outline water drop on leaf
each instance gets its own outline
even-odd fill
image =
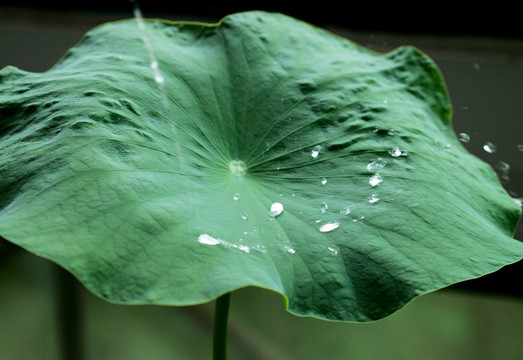
[[[324,202],[323,202],[320,209],[321,209],[321,213],[326,213],[327,209],[328,209],[328,205]]]
[[[393,157],[407,156],[408,155],[407,151],[404,150],[399,148],[400,147],[395,147],[389,151],[389,154]]]
[[[339,226],[339,222],[330,222],[332,223],[327,223],[322,225],[319,229],[320,232],[329,232],[334,230],[338,228]]]
[[[281,203],[277,202],[276,202],[272,204],[270,210],[270,214],[272,217],[276,217],[280,215],[283,211],[283,206]]]
[[[379,196],[378,198],[377,194],[373,194],[368,198],[368,202],[372,204],[373,204],[379,201]]]
[[[320,145],[318,145],[314,147],[311,152],[311,157],[313,158],[317,158],[322,148]]]
[[[374,175],[369,179],[369,185],[371,185],[373,187],[377,186],[377,185],[383,181],[383,180],[382,176],[378,173]]]
[[[344,209],[340,210],[340,214],[345,215],[347,215],[351,213],[351,209],[349,207],[345,207],[347,208],[342,208]]]
[[[381,158],[378,158],[376,161],[372,162],[367,165],[367,168],[369,171],[375,169],[380,169],[385,167],[386,165],[386,161]]]
[[[340,250],[338,246],[336,245],[332,245],[328,247],[329,251],[330,251],[336,255],[338,255]]]

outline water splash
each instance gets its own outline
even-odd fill
[[[131,1],[135,4],[134,5],[133,13],[135,18],[142,37],[142,40],[146,48],[149,58],[149,62],[151,70],[153,74],[154,81],[156,82],[160,89],[162,96],[162,101],[165,109],[168,103],[168,99],[165,92],[164,84],[165,80],[161,72],[159,63],[155,56],[152,44],[148,34],[143,16],[140,9],[138,5],[135,1]]]

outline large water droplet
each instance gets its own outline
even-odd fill
[[[340,224],[338,223],[340,222],[331,222],[329,223],[323,224],[319,229],[320,232],[324,232],[323,233],[332,231],[338,228]]]
[[[377,185],[383,181],[383,180],[382,176],[378,173],[374,175],[369,179],[369,184],[373,187],[377,186]]]
[[[324,185],[328,184],[327,183],[327,179],[325,178],[324,178],[321,180],[321,184]]]
[[[283,206],[281,203],[277,202],[276,202],[272,204],[270,210],[270,214],[272,217],[276,217],[280,215],[283,211]]]
[[[389,154],[393,157],[407,156],[408,155],[407,151],[404,150],[399,148],[400,147],[395,147],[389,151]]]
[[[378,198],[377,194],[373,194],[366,200],[370,203],[373,204],[379,201],[379,196]]]
[[[367,169],[370,171],[376,169],[380,169],[385,167],[386,165],[386,161],[381,158],[376,159],[378,160],[372,162],[367,165]]]
[[[317,145],[312,149],[311,153],[311,157],[313,158],[317,158],[322,148],[321,145]]]
[[[219,239],[214,238],[207,234],[201,234],[198,238],[198,242],[203,244],[210,245],[217,245],[223,243],[223,241]]]
[[[459,136],[460,141],[464,142],[465,143],[466,143],[470,142],[470,136],[468,134],[464,133],[460,133]]]
[[[495,153],[497,150],[496,146],[492,143],[491,142],[487,142],[483,147],[484,151],[485,151],[489,153]]]

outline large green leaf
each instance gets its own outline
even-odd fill
[[[217,25],[128,20],[101,26],[92,31],[52,69],[38,75],[7,66],[0,74],[0,235],[70,270],[94,293],[112,302],[184,305],[205,302],[231,290],[252,285],[273,290],[285,295],[289,312],[331,319],[365,321],[385,317],[419,294],[491,272],[523,257],[523,244],[511,237],[522,210],[503,190],[491,168],[466,152],[457,140],[450,125],[451,110],[442,78],[432,61],[417,50],[406,46],[388,54],[375,54],[348,41],[283,15],[249,11],[228,17]]]

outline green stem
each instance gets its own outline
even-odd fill
[[[75,278],[69,273],[58,266],[55,266],[56,270],[57,284],[57,290],[58,294],[57,301],[58,324],[61,343],[62,360],[81,360],[85,358],[83,349],[82,322],[79,288]]]
[[[215,305],[214,323],[213,334],[213,360],[226,360],[227,356],[227,329],[229,309],[230,299],[231,293],[227,293],[217,298]]]

